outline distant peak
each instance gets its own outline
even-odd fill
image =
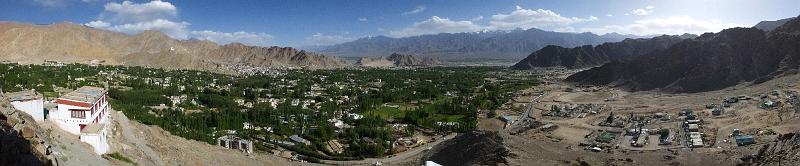
[[[796,17],[784,19],[785,21],[779,26],[774,29],[774,31],[779,32],[791,33],[795,34],[800,33],[800,16]]]

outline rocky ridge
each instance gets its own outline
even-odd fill
[[[733,28],[724,30],[718,33],[706,33],[694,39],[685,40],[666,49],[649,53],[638,57],[630,61],[620,62],[613,62],[569,76],[566,81],[572,82],[620,87],[634,91],[660,89],[670,92],[697,92],[721,89],[745,82],[758,83],[789,74],[796,74],[800,63],[800,19],[795,18],[769,32],[766,32],[756,28]]]
[[[534,52],[524,59],[512,66],[511,69],[524,70],[531,69],[537,67],[554,67],[577,68],[591,67],[601,65],[610,62],[626,61],[651,52],[665,49],[685,39],[697,37],[695,35],[687,34],[676,36],[669,36],[665,35],[647,39],[626,39],[620,42],[610,42],[595,46],[587,45],[571,48],[567,48],[559,46],[551,45]]]
[[[48,25],[38,25],[10,22],[0,22],[0,61],[13,63],[34,64],[52,61],[67,63],[99,63],[111,65],[123,65],[157,67],[171,69],[190,69],[229,72],[235,72],[234,66],[244,66],[254,68],[287,68],[291,67],[314,68],[335,68],[345,66],[345,62],[334,57],[304,51],[289,47],[267,47],[249,46],[236,43],[221,45],[208,41],[192,39],[186,40],[176,40],[158,31],[146,31],[139,34],[131,35],[94,28],[68,22]]]

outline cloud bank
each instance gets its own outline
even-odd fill
[[[140,33],[146,30],[157,30],[164,33],[173,38],[180,39],[185,39],[194,38],[212,41],[221,44],[226,44],[236,42],[250,45],[263,46],[269,46],[274,37],[271,34],[239,31],[240,32],[221,32],[206,30],[193,31],[189,30],[190,23],[185,21],[175,21],[179,14],[178,8],[169,2],[157,1],[152,1],[144,3],[136,3],[129,1],[124,1],[120,3],[111,2],[104,5],[104,10],[100,15],[97,20],[83,24],[91,27],[132,34]]]

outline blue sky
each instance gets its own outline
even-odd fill
[[[159,30],[175,38],[183,39],[194,38],[211,40],[222,44],[237,42],[254,45],[307,46],[335,44],[354,40],[362,37],[382,35],[393,37],[402,37],[426,34],[537,28],[553,31],[570,32],[592,32],[600,34],[612,32],[643,35],[715,32],[725,28],[740,26],[751,26],[762,20],[773,20],[800,15],[797,0],[686,0],[666,1],[644,0],[580,0],[534,1],[502,0],[493,1],[479,0],[440,0],[432,1],[410,0],[303,0],[289,0],[207,1],[203,0],[159,1],[68,0],[0,0],[0,20],[47,24],[67,21],[104,29],[132,34],[151,29]]]

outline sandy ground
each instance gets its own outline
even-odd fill
[[[59,163],[68,166],[101,166],[110,165],[113,163],[95,154],[90,145],[80,141],[78,136],[63,131],[56,127],[49,121],[42,122],[44,123],[39,123],[41,127],[45,128],[47,130],[51,130],[52,142],[54,147],[52,149],[57,157]]]

